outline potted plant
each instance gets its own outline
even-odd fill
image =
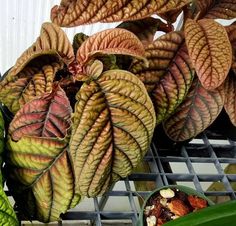
[[[201,193],[194,190],[188,187],[183,186],[179,185],[171,185],[158,188],[151,192],[145,200],[139,216],[139,221],[136,226],[144,226],[159,225],[157,226],[165,225],[165,223],[172,221],[191,213],[215,204]]]
[[[93,0],[89,1],[63,0],[60,5],[52,8],[51,15],[52,23],[43,23],[39,38],[19,58],[0,84],[0,100],[14,116],[7,130],[7,149],[5,163],[5,169],[8,187],[16,202],[19,210],[27,219],[37,219],[43,222],[55,221],[60,218],[60,214],[77,205],[83,196],[93,197],[104,194],[112,184],[121,178],[129,175],[142,159],[148,149],[155,127],[162,124],[167,135],[175,142],[191,139],[204,130],[215,120],[224,107],[232,122],[235,123],[235,49],[236,27],[235,22],[227,28],[213,20],[219,18],[228,19],[235,18],[236,11],[234,2],[176,0],[166,1],[117,1],[109,0],[105,1]],[[76,34],[72,45],[60,27],[70,27],[97,22],[125,21],[116,28],[99,32],[89,37],[82,33]],[[183,26],[180,31],[174,31],[172,24],[182,12],[184,13]],[[154,36],[159,29],[167,33],[154,41]],[[165,19],[166,23],[152,17],[154,13]]]

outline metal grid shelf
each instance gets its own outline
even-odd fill
[[[229,140],[220,140],[214,142],[203,133],[200,138],[173,150],[160,148],[153,143],[143,161],[148,164],[150,168],[150,172],[141,172],[133,174],[118,183],[123,184],[123,189],[113,188],[102,197],[98,198],[88,199],[91,204],[91,210],[76,209],[72,210],[62,216],[62,221],[58,222],[58,225],[83,225],[80,220],[88,220],[88,224],[97,226],[106,225],[110,225],[109,222],[114,225],[116,221],[120,225],[135,225],[137,221],[140,208],[140,197],[145,198],[151,191],[135,191],[134,184],[141,181],[152,184],[156,187],[172,184],[183,184],[192,187],[210,197],[222,197],[230,199],[236,199],[236,193],[232,187],[234,182],[236,185],[236,174],[225,174],[224,167],[229,164],[236,164],[236,143]],[[121,210],[112,210],[106,206],[109,201],[114,207],[119,201],[126,199],[129,207]],[[209,191],[205,190],[214,182],[217,182],[225,188],[220,191]],[[182,171],[176,170],[182,168]]]

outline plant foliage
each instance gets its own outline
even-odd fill
[[[60,215],[76,205],[84,196],[93,197],[104,194],[116,181],[129,175],[142,160],[149,147],[156,125],[163,126],[168,136],[176,142],[188,140],[196,136],[212,124],[224,107],[232,123],[236,126],[236,29],[235,22],[225,27],[214,19],[229,19],[236,18],[236,2],[232,0],[195,0],[138,0],[62,0],[59,6],[54,6],[51,11],[51,23],[47,22],[43,24],[38,38],[19,58],[0,83],[0,101],[13,113],[13,118],[9,126],[7,136],[7,146],[8,152],[6,159],[7,184],[14,197],[20,212],[30,219],[37,219],[43,222],[48,222],[60,219]],[[91,36],[81,33],[75,35],[72,44],[61,27],[71,27],[98,22],[120,22],[118,27],[101,31]],[[175,30],[173,24],[179,16],[183,14],[183,25],[179,30]],[[157,14],[162,20],[152,17]],[[159,35],[159,30],[165,34]]]

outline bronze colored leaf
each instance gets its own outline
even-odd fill
[[[90,82],[84,83],[77,95],[78,102],[75,107],[74,120],[69,150],[73,163],[76,181],[77,191],[81,194],[90,197],[103,194],[109,187],[113,183],[122,177],[125,177],[131,173],[134,167],[141,161],[149,146],[155,125],[155,112],[151,101],[142,82],[135,76],[129,72],[121,70],[111,70],[105,72],[96,79],[92,78]]]
[[[236,4],[235,0],[198,0],[196,1],[197,5],[197,12],[201,12],[199,17],[203,17],[213,19],[232,19],[236,18]]]
[[[172,30],[172,26],[169,25],[163,22],[159,19],[158,19],[150,17],[149,18],[141,19],[142,20],[130,21],[124,22],[119,25],[118,28],[122,28],[130,31],[135,34],[144,45],[147,45],[151,43],[154,39],[155,33],[158,31],[169,32]]]
[[[84,24],[99,22],[111,22],[126,21],[142,19],[150,16],[156,13],[165,13],[169,11],[181,9],[184,6],[192,2],[189,0],[139,0],[141,1],[133,0],[86,0],[88,1],[80,0],[62,0],[59,6],[54,6],[51,11],[51,18],[52,22],[57,24],[63,27],[72,27]]]
[[[99,32],[94,35],[90,36],[85,42],[83,42],[79,49],[78,49],[76,57],[77,60],[80,65],[84,65],[90,58],[96,54],[117,54],[128,55],[133,56],[139,58],[143,58],[143,56],[145,52],[144,48],[142,44],[136,36],[132,33],[124,29],[116,28],[114,29],[109,29]]]
[[[177,141],[184,141],[192,138],[196,136],[203,131],[214,121],[221,111],[223,107],[224,103],[224,91],[222,86],[212,91],[206,90],[201,84],[199,80],[195,79],[187,96],[180,106],[177,108],[175,113],[168,119],[164,123],[164,128],[167,134],[172,140]]]
[[[34,44],[30,47],[17,59],[16,63],[10,71],[8,76],[13,76],[13,77],[17,74],[33,59],[41,55],[46,54],[57,54],[62,58],[64,63],[68,64],[72,62],[74,59],[74,55],[72,46],[66,35],[62,29],[56,25],[51,23],[44,23],[41,28],[40,36],[39,36]]]
[[[231,71],[228,76],[225,82],[225,102],[224,107],[233,125],[236,126],[236,78],[235,74]]]
[[[139,77],[144,84],[151,98],[155,108],[157,120],[158,124],[170,116],[182,101],[186,95],[190,87],[193,78],[194,72],[187,50],[184,40],[183,34],[179,32],[172,32],[162,36],[150,45],[146,47],[146,53],[145,55],[149,62],[149,67],[145,67],[145,65],[140,61],[133,64],[130,71]]]
[[[226,27],[226,30],[228,34],[228,36],[232,46],[232,68],[236,76],[236,22],[233,23],[229,26]]]
[[[74,177],[67,149],[68,141],[67,133],[71,123],[71,116],[72,110],[69,101],[64,92],[60,87],[56,87],[51,94],[47,94],[26,104],[15,116],[9,127],[8,148],[9,149],[7,162],[8,166],[7,171],[10,181],[8,185],[16,197],[16,201],[20,197],[24,205],[24,209],[28,209],[32,211],[32,206],[35,206],[33,217],[43,222],[48,222],[58,220],[61,213],[65,213],[71,207],[72,199],[74,203]],[[34,198],[29,199],[31,191]],[[15,188],[14,184],[19,184]],[[23,206],[20,202],[18,206]],[[76,194],[76,199],[79,197]]]
[[[20,108],[22,106],[29,101],[47,92],[51,92],[54,78],[57,71],[63,67],[62,63],[61,65],[57,63],[53,63],[49,65],[45,64],[42,68],[34,67],[26,67],[20,72],[16,76],[7,75],[5,79],[1,82],[0,87],[0,99],[3,104],[7,106],[12,113],[16,113]]]
[[[67,130],[70,126],[70,119],[72,111],[69,101],[66,96],[64,91],[59,86],[54,88],[53,92],[45,94],[38,98],[33,100],[28,104],[24,105],[17,113],[11,123],[8,130],[10,135],[12,139],[16,141],[20,140],[23,136],[28,135],[40,137],[55,137],[64,138]]]
[[[224,81],[228,73],[231,66],[232,58],[232,51],[231,44],[228,38],[227,32],[223,26],[213,20],[209,19],[204,19],[196,22],[195,20],[188,19],[185,24],[185,36],[189,54],[195,68],[197,74],[204,88],[212,90],[220,86]]]

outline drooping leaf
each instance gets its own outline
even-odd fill
[[[216,118],[221,111],[223,107],[224,103],[224,91],[222,86],[212,91],[206,90],[201,84],[199,80],[195,79],[192,85],[188,94],[182,104],[177,108],[175,113],[168,119],[164,123],[164,128],[167,134],[172,140],[177,141],[184,141],[193,138],[207,128]]]
[[[130,31],[136,35],[144,45],[150,44],[154,39],[155,33],[158,31],[170,32],[172,29],[173,28],[169,25],[163,22],[159,19],[158,19],[150,17],[149,18],[141,19],[142,20],[130,21],[124,22],[119,25],[118,28],[122,28]]]
[[[139,1],[135,0],[115,0],[89,0],[85,1],[81,0],[62,0],[59,6],[54,6],[51,11],[51,18],[52,22],[57,24],[63,27],[71,27],[80,25],[85,24],[99,22],[112,22],[132,20],[136,20],[148,17],[156,13],[163,13],[174,10],[180,9],[187,4],[191,3],[191,0],[142,0]]]
[[[74,36],[73,41],[73,46],[75,56],[77,52],[77,51],[84,41],[88,38],[90,37],[88,36],[83,33],[78,33]]]
[[[111,70],[105,72],[97,78],[83,85],[77,95],[78,102],[75,107],[74,121],[69,149],[74,168],[77,190],[82,194],[90,197],[103,194],[108,189],[110,185],[121,177],[126,177],[132,170],[139,163],[146,152],[150,143],[155,125],[155,115],[153,106],[144,86],[138,78],[129,72],[121,70]]]
[[[21,72],[14,76],[8,74],[0,84],[0,99],[3,104],[7,106],[12,113],[16,113],[20,108],[22,106],[26,103],[35,98],[47,92],[51,92],[54,78],[57,71],[62,68],[63,65],[55,62],[48,65],[47,64],[41,67],[37,67],[29,66],[25,67]]]
[[[146,47],[146,53],[145,55],[149,62],[149,67],[145,67],[142,62],[137,62],[131,67],[130,71],[139,77],[144,84],[151,98],[155,108],[157,120],[158,124],[170,116],[176,108],[182,101],[186,95],[190,86],[193,78],[194,72],[187,50],[184,40],[183,34],[178,32],[173,32],[162,36],[150,45]]]
[[[196,3],[197,8],[197,12],[200,12],[200,17],[203,17],[213,19],[232,19],[236,18],[236,4],[235,0],[197,0]]]
[[[226,30],[228,34],[228,36],[232,46],[232,68],[236,76],[236,22],[233,23],[229,26],[226,27]]]
[[[212,90],[220,86],[224,81],[228,73],[231,66],[232,58],[232,51],[231,44],[228,38],[227,32],[223,26],[213,20],[209,19],[204,19],[196,22],[195,20],[188,19],[185,24],[185,36],[189,54],[195,68],[197,74],[204,88]]]
[[[84,65],[90,58],[96,54],[100,53],[101,54],[117,54],[128,55],[140,58],[143,58],[143,56],[145,52],[144,48],[142,44],[136,36],[132,33],[124,29],[116,28],[114,29],[108,29],[97,33],[91,36],[84,42],[82,44],[78,50],[77,53],[76,58],[78,62],[80,65]]]
[[[42,25],[40,35],[37,39],[35,43],[24,52],[23,53],[17,60],[15,64],[11,70],[10,69],[9,76],[13,77],[17,74],[33,59],[41,55],[46,54],[55,53],[59,55],[62,59],[64,63],[68,64],[72,62],[74,59],[74,55],[72,46],[65,33],[61,28],[54,24],[50,23],[47,22]]]
[[[224,107],[230,119],[230,120],[235,127],[236,125],[236,77],[232,70],[228,76],[225,82],[225,87],[224,85],[225,91],[225,100]]]
[[[34,100],[22,107],[17,113],[13,119],[9,127],[9,132],[12,139],[16,141],[20,140],[23,136],[27,135],[41,137],[55,137],[64,138],[67,130],[70,126],[70,120],[72,111],[70,105],[69,101],[65,95],[64,91],[59,87],[54,88],[53,92],[44,94],[43,97]]]
[[[43,222],[48,222],[58,220],[61,213],[65,213],[70,207],[75,194],[74,189],[74,177],[71,164],[68,153],[68,130],[70,126],[70,119],[72,110],[69,101],[64,92],[60,87],[56,87],[51,94],[46,94],[24,105],[22,109],[18,111],[9,127],[8,147],[9,151],[8,153],[7,168],[8,177],[10,177],[8,185],[14,196],[16,196],[16,201],[21,199],[20,208],[24,202],[24,209],[28,209],[32,211],[32,205],[36,208],[33,213],[33,217]],[[17,187],[14,186],[15,183],[19,183]]]

